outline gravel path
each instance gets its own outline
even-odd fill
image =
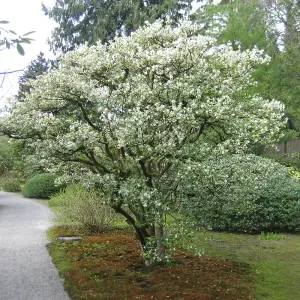
[[[68,300],[69,298],[63,288],[62,282],[53,264],[45,246],[47,242],[45,230],[51,226],[51,212],[47,206],[33,200],[25,199],[20,195],[10,193],[0,192],[0,300]]]

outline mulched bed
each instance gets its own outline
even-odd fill
[[[73,299],[116,299],[120,300],[131,299],[179,299],[204,300],[219,299],[223,300],[236,299],[240,300],[249,299],[255,299],[250,295],[253,284],[250,268],[246,265],[231,261],[205,257],[200,257],[179,251],[175,253],[173,262],[168,265],[158,265],[151,267],[145,267],[140,252],[137,242],[129,232],[119,231],[89,236],[78,242],[56,242],[50,247],[60,247],[70,266],[64,274],[66,282],[66,287]]]

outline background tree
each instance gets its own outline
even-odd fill
[[[15,176],[24,180],[37,174],[45,171],[42,164],[37,165],[30,162],[30,156],[34,154],[34,149],[26,148],[25,143],[21,140],[16,140],[11,142],[11,154],[14,157],[13,162],[13,167]],[[39,76],[44,74],[49,71],[50,68],[56,67],[55,61],[50,61],[45,58],[43,53],[40,53],[35,60],[30,63],[19,78],[19,87],[18,94],[13,98],[11,103],[18,101],[24,101],[26,94],[29,93],[32,87],[30,81],[35,79]]]
[[[19,86],[18,94],[17,96],[18,100],[20,100],[25,97],[26,93],[30,92],[31,87],[30,80],[35,79],[39,76],[42,75],[48,71],[49,71],[50,67],[53,63],[45,58],[43,53],[41,52],[40,52],[36,59],[32,61],[31,62],[27,67],[23,74],[19,78],[19,82],[18,80]]]
[[[230,43],[235,50],[239,48],[243,50],[256,48],[261,49],[271,54],[278,49],[276,42],[275,36],[269,27],[268,21],[268,17],[262,5],[260,0],[251,0],[249,1],[235,0],[233,1],[221,1],[218,5],[213,1],[208,1],[194,14],[190,17],[201,26],[203,34],[216,37],[219,44],[225,44]]]
[[[86,43],[92,45],[99,41],[105,42],[114,38],[115,36],[128,35],[147,21],[153,22],[154,20],[163,19],[167,16],[176,22],[185,14],[185,10],[190,9],[192,0],[177,1],[173,0],[168,1],[160,0],[149,0],[145,1],[137,0],[132,1],[126,0],[111,0],[107,1],[99,0],[58,0],[52,8],[48,8],[43,4],[44,13],[59,24],[53,31],[50,43],[52,50],[66,52]]]
[[[277,1],[271,1],[267,7],[271,13],[271,16],[274,24],[277,24],[279,41],[282,48],[282,50],[278,58],[279,71],[279,75],[281,79],[280,85],[275,90],[279,94],[281,99],[287,106],[287,112],[291,117],[294,125],[296,125],[295,121],[300,119],[300,109],[299,111],[300,104],[299,100],[300,84],[300,71],[299,73],[300,62],[300,1],[292,0],[279,0]],[[297,129],[300,130],[300,127],[297,126]]]
[[[166,234],[164,230],[165,220],[164,216],[178,200],[177,191],[181,181],[177,168],[184,166],[188,169],[191,164],[197,164],[211,155],[222,155],[226,153],[244,153],[261,143],[269,143],[275,140],[282,125],[282,105],[274,101],[270,102],[247,92],[249,85],[256,85],[251,76],[255,65],[268,62],[258,51],[234,51],[228,47],[222,50],[214,46],[213,38],[198,36],[198,27],[185,22],[176,28],[156,22],[150,26],[138,30],[129,37],[116,38],[112,43],[70,52],[61,57],[60,68],[49,72],[33,81],[31,93],[26,95],[26,100],[15,104],[10,115],[2,116],[0,130],[14,138],[24,139],[27,146],[35,149],[34,160],[43,164],[48,170],[61,175],[61,181],[80,181],[84,184],[96,187],[101,193],[100,199],[126,218],[127,222],[134,228],[144,254],[151,254],[150,259],[147,255],[146,263],[165,259]]]
[[[262,50],[270,56],[271,60],[270,64],[258,67],[253,75],[259,84],[252,89],[252,92],[261,94],[266,98],[274,98],[283,102],[286,106],[286,114],[289,119],[285,138],[289,139],[300,133],[299,111],[299,60],[300,12],[299,1],[293,0],[272,0],[268,1],[258,0],[241,1],[241,0],[222,1],[217,4],[212,1],[207,1],[193,17],[202,26],[202,32],[209,35],[214,35],[220,44],[225,44],[229,42],[234,48],[249,49],[256,47]]]

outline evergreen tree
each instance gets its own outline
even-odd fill
[[[50,61],[45,58],[43,53],[41,52],[40,52],[36,59],[32,61],[31,62],[28,66],[23,75],[19,77],[19,82],[18,80],[19,85],[19,89],[17,97],[19,101],[20,100],[24,98],[26,93],[30,92],[31,86],[29,80],[34,79],[35,79],[40,75],[44,74],[45,73],[49,70],[50,66]]]
[[[179,20],[183,15],[187,9],[191,8],[191,4],[192,0],[185,0],[181,1],[171,0],[167,1],[163,0],[149,0],[145,1],[139,0],[110,0],[106,1],[102,0],[57,0],[53,8],[49,8],[43,5],[43,9],[46,15],[57,22],[58,26],[54,29],[50,43],[52,50],[60,50],[64,52],[75,49],[76,47],[86,43],[90,45],[94,44],[99,41],[105,42],[114,38],[115,36],[128,35],[147,21],[151,22],[157,19],[168,17],[175,21]]]

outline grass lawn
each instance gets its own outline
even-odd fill
[[[264,234],[258,235],[221,233],[203,231],[197,233],[197,238],[198,244],[204,251],[206,256],[233,260],[243,262],[250,264],[252,268],[256,273],[255,279],[254,294],[256,299],[283,300],[300,300],[300,235],[280,234],[268,235]]]
[[[197,232],[197,243],[206,253],[200,258],[184,252],[177,252],[174,258],[174,262],[167,266],[158,266],[150,268],[144,267],[138,246],[130,229],[121,230],[103,234],[84,235],[81,241],[69,242],[62,242],[57,240],[58,236],[75,235],[79,233],[63,227],[54,227],[49,232],[49,237],[52,241],[47,247],[61,275],[65,280],[65,286],[72,299],[185,299],[216,299],[225,300],[233,299],[240,300],[245,299],[296,300],[300,299],[300,235],[251,235],[220,233],[203,231]]]

